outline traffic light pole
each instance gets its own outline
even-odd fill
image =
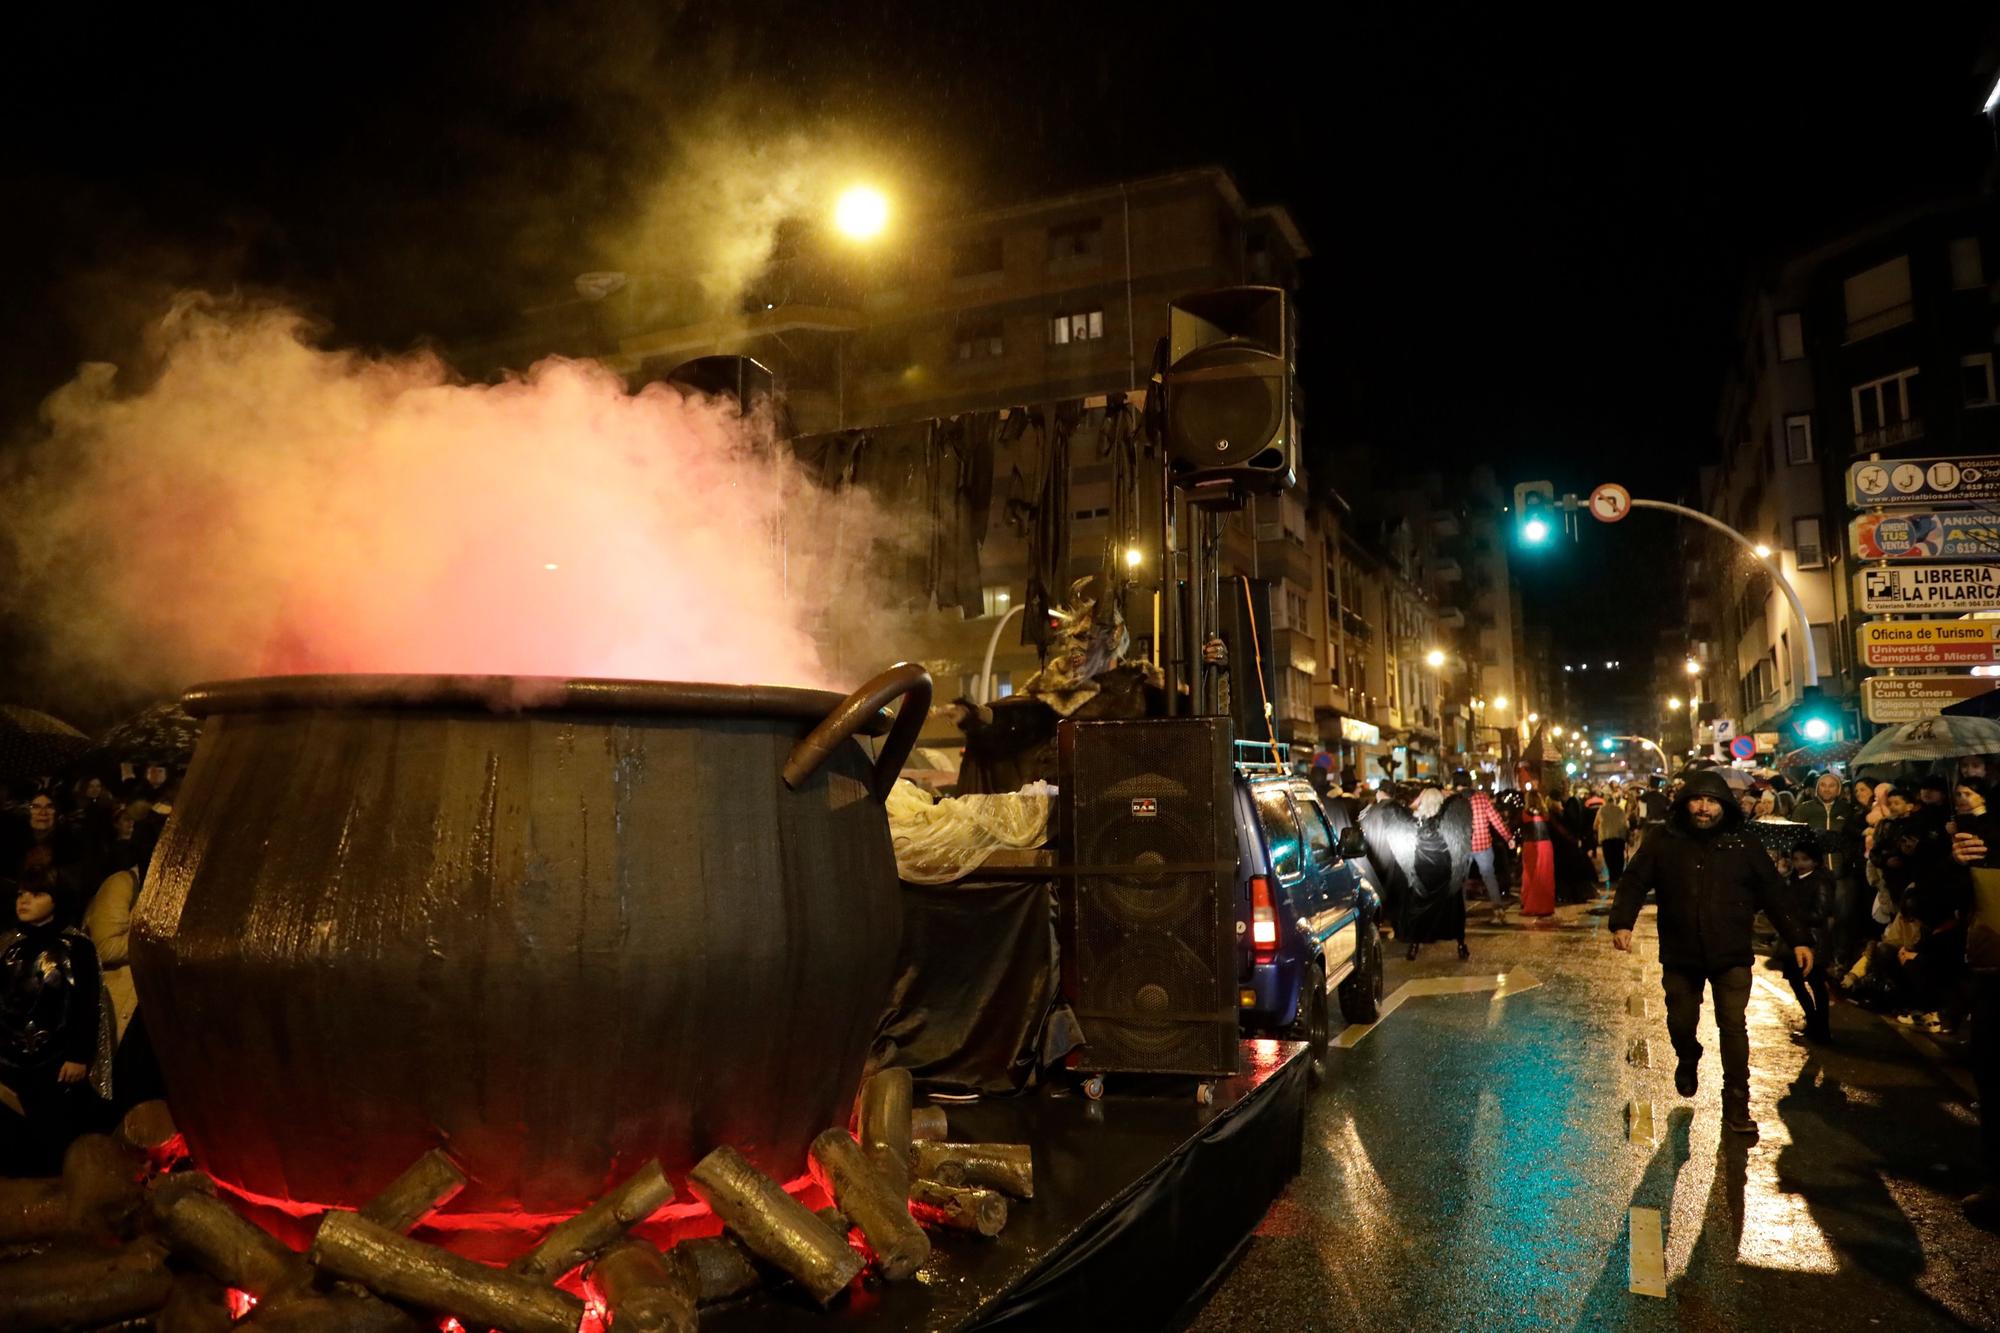
[[[1629,501],[1630,507],[1654,509],[1669,512],[1701,523],[1721,533],[1747,550],[1763,564],[1788,601],[1803,643],[1806,679],[1805,686],[1816,689],[1820,677],[1816,652],[1809,621],[1801,599],[1795,589],[1782,573],[1775,553],[1768,556],[1758,554],[1755,543],[1734,528],[1707,514],[1678,504],[1632,497]]]
[[[1635,735],[1610,735],[1599,740],[1627,741],[1639,743],[1653,750],[1660,757],[1662,772],[1671,772],[1671,767],[1665,752],[1659,744],[1647,737]],[[1634,500],[1634,504],[1640,503]]]

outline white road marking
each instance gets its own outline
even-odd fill
[[[1489,976],[1459,976],[1418,978],[1405,982],[1383,1001],[1375,1023],[1349,1025],[1333,1039],[1333,1046],[1344,1049],[1352,1049],[1408,999],[1425,996],[1489,993],[1496,999],[1537,987],[1543,983],[1531,973],[1517,971]]]
[[[1626,1110],[1628,1142],[1634,1145],[1650,1148],[1658,1146],[1653,1104],[1644,1100],[1633,1100],[1627,1104]]]
[[[1629,1245],[1628,1288],[1630,1293],[1664,1299],[1666,1293],[1662,1223],[1659,1209],[1632,1207],[1629,1213]]]

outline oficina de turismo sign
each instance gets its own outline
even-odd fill
[[[1851,525],[1851,548],[1856,558],[1864,560],[1901,560],[1963,558],[2000,558],[2000,514],[1977,512],[1922,512],[1906,514],[1866,514],[1855,519]]]

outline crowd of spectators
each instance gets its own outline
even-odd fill
[[[50,1175],[59,1172],[63,1153],[77,1134],[108,1128],[130,1105],[160,1095],[160,1084],[127,966],[129,928],[155,842],[172,805],[176,778],[166,766],[157,764],[115,783],[95,774],[72,781],[43,778],[0,793],[0,893],[11,905],[11,919],[0,923],[0,1175]]]

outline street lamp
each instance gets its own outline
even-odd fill
[[[1492,702],[1495,708],[1505,710],[1508,706],[1509,701],[1507,696],[1503,695],[1497,695]]]
[[[1754,554],[1760,559],[1768,559],[1771,554],[1771,549],[1767,544],[1759,543],[1753,547]]]
[[[1678,712],[1684,705],[1682,700],[1677,697],[1671,697],[1667,702],[1670,710]]]
[[[1684,664],[1684,669],[1687,675],[1692,676],[1699,676],[1702,672],[1702,665],[1692,658],[1688,658]]]
[[[1136,546],[1127,547],[1124,553],[1124,562],[1129,569],[1136,569],[1142,564],[1144,556],[1142,551]]]
[[[1432,649],[1427,654],[1425,660],[1428,666],[1434,669],[1441,669],[1446,663],[1446,654],[1440,649]]]
[[[865,240],[878,236],[886,226],[889,208],[887,199],[881,192],[867,185],[854,185],[840,195],[834,207],[834,223],[837,230],[852,239]]]

